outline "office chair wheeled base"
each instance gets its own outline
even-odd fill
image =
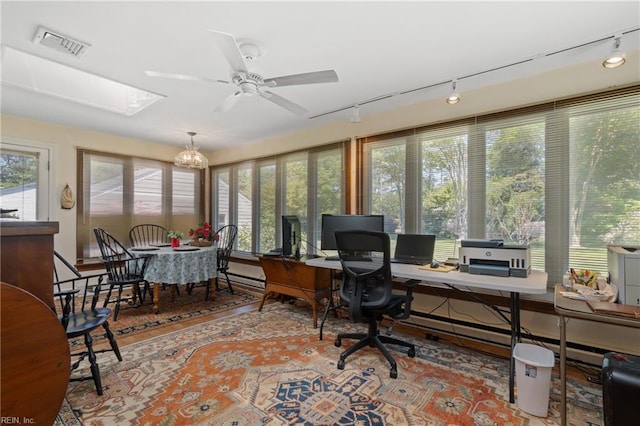
[[[407,356],[414,358],[416,354],[415,345],[392,337],[379,334],[376,322],[369,322],[369,333],[342,333],[337,336],[335,342],[336,347],[342,347],[342,339],[358,339],[359,341],[344,351],[343,351],[337,364],[338,369],[343,370],[345,366],[345,361],[347,357],[356,351],[366,346],[375,347],[381,352],[390,364],[390,378],[397,379],[397,364],[387,348],[385,347],[384,343],[388,343],[403,346],[408,348]]]

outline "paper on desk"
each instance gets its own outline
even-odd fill
[[[560,291],[560,295],[571,299],[587,301],[600,301],[615,302],[618,293],[617,288],[614,284],[606,284],[605,290],[595,290],[582,286],[574,286],[574,291]]]

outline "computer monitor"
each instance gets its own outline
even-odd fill
[[[337,250],[335,235],[335,230],[367,230],[384,232],[384,215],[343,215],[323,214],[321,220],[321,250]]]
[[[289,215],[284,215],[282,218],[282,256],[287,257],[300,258],[301,234],[301,224],[297,216]]]

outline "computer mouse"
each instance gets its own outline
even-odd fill
[[[431,268],[434,269],[439,267],[440,265],[439,261],[433,260],[430,265]]]

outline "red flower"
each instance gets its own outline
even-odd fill
[[[189,232],[189,236],[199,239],[201,238],[209,240],[211,237],[212,230],[211,225],[207,222],[203,222],[205,223],[201,223],[197,229],[190,229]]]

